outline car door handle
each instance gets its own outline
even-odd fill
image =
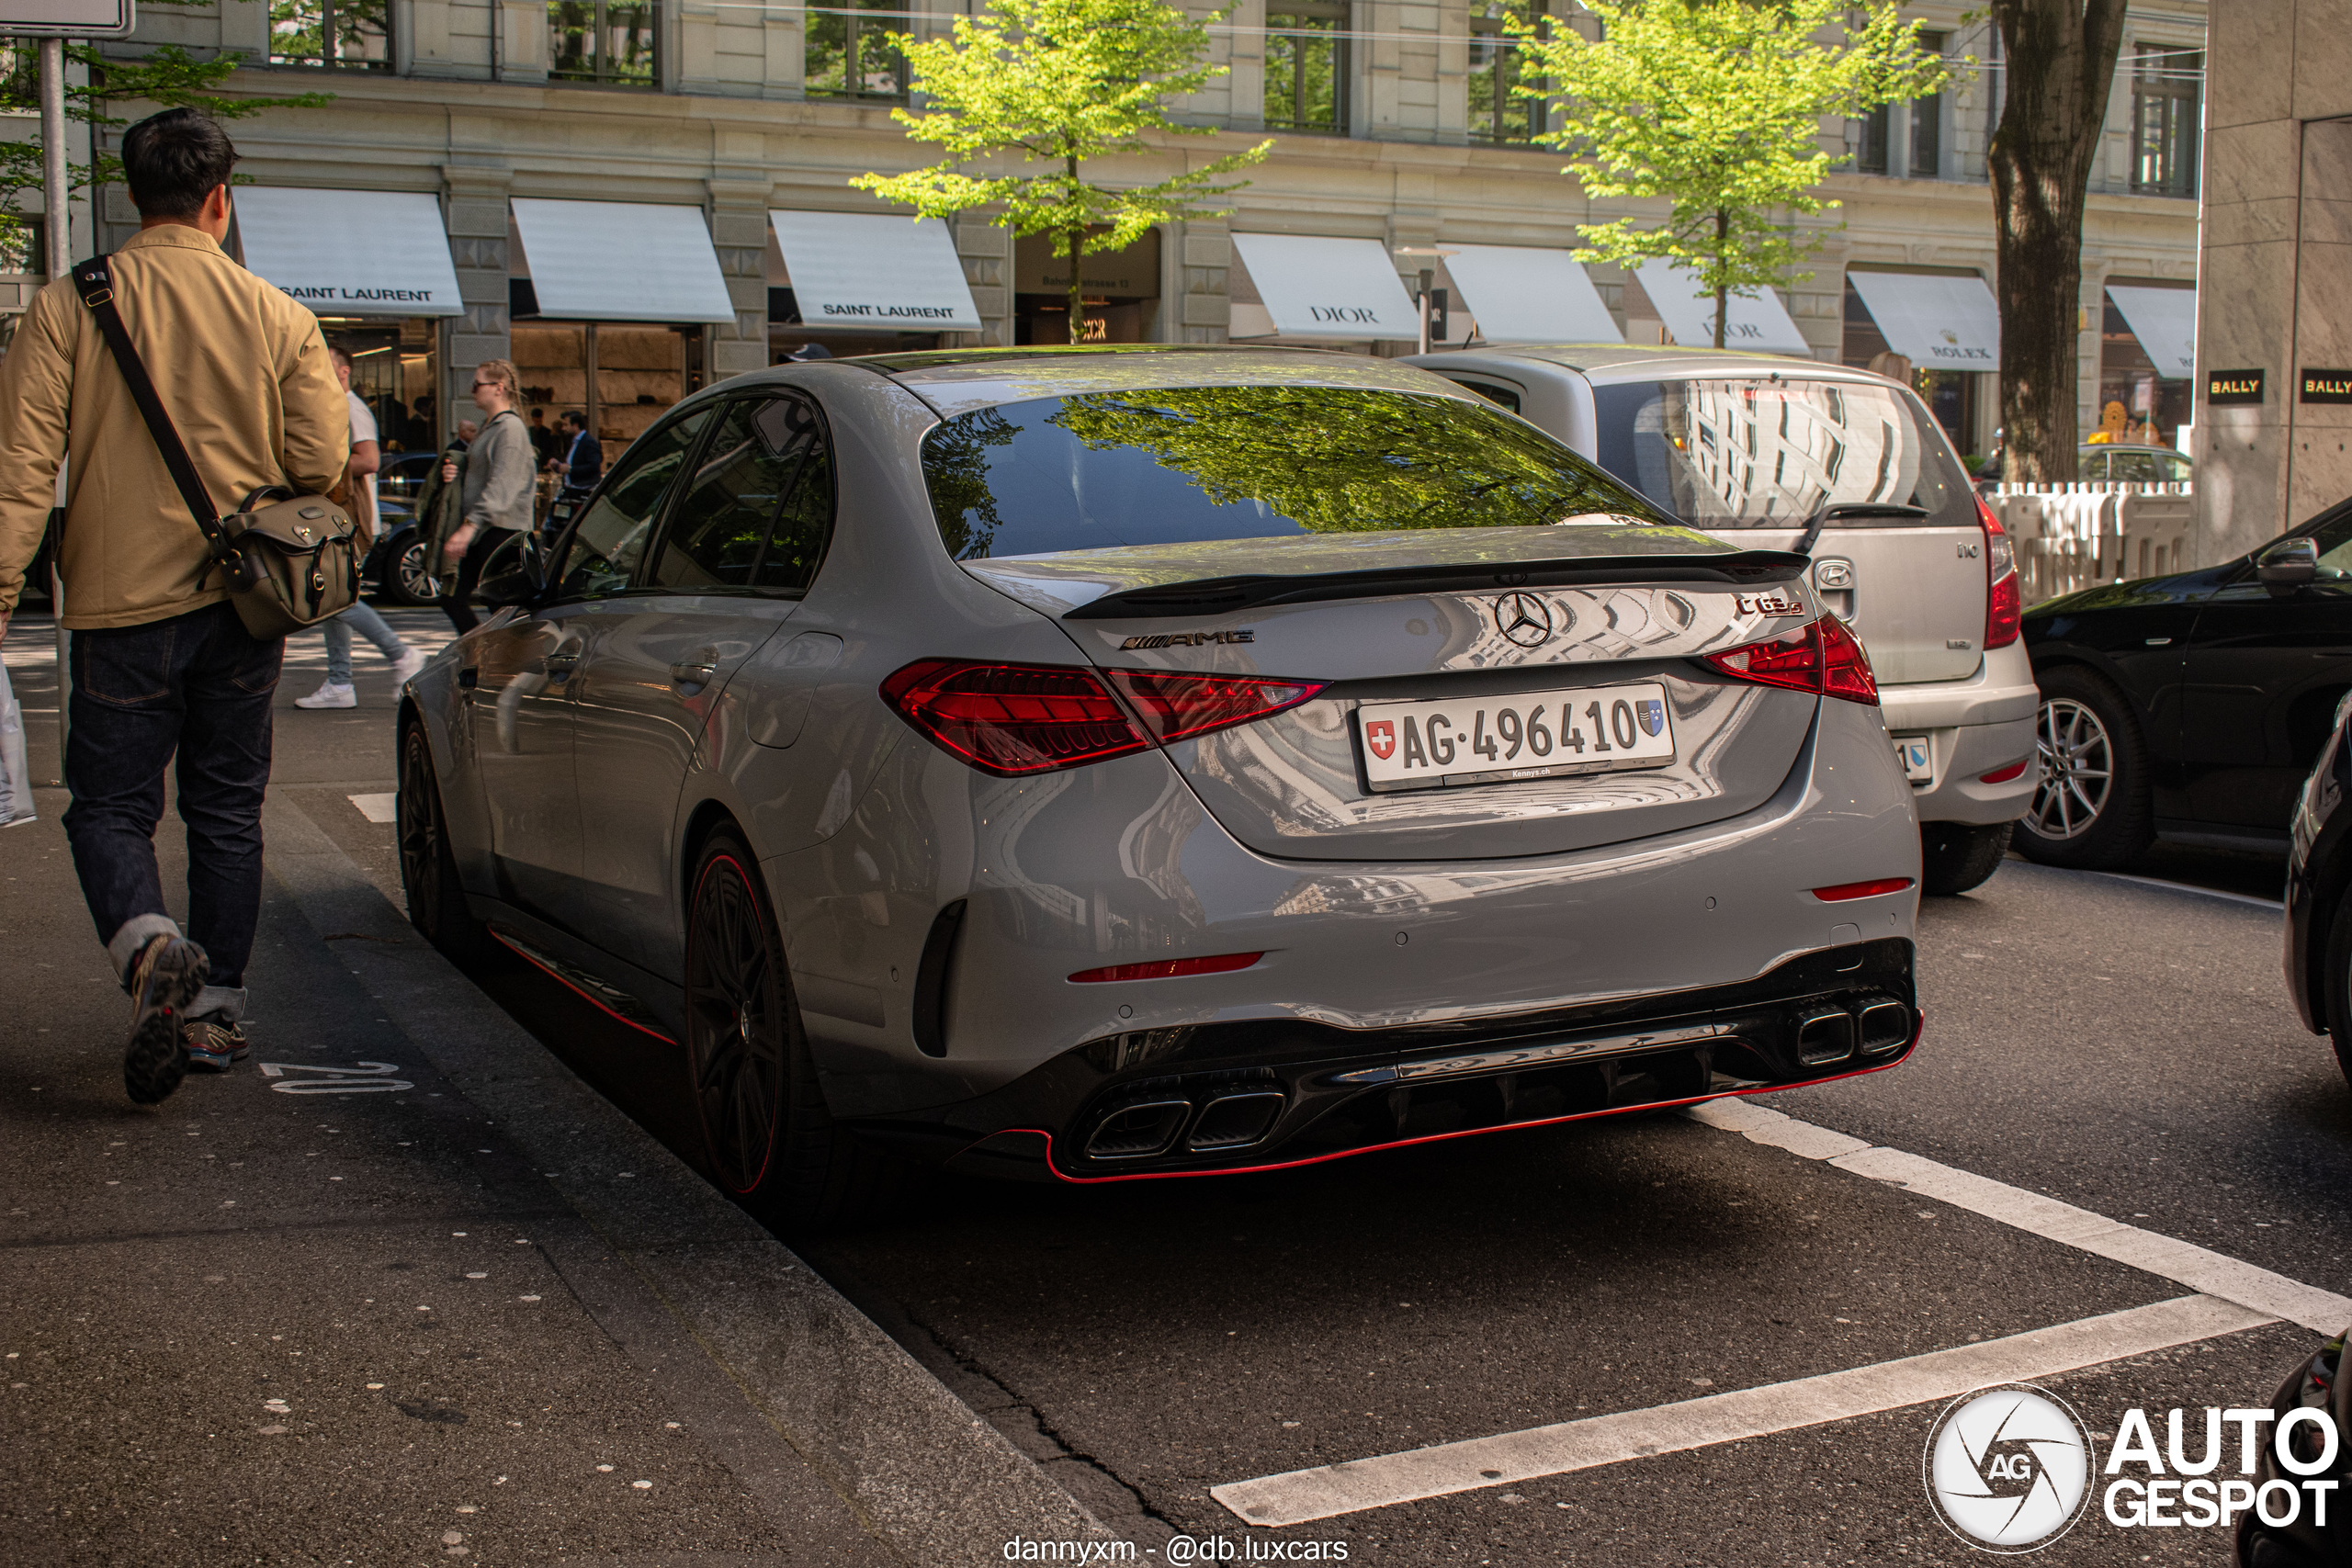
[[[544,673],[558,681],[568,679],[575,671],[580,656],[577,650],[550,653],[541,660],[541,668]]]
[[[718,661],[716,649],[699,649],[685,660],[670,666],[671,678],[675,684],[692,686],[707,684],[714,674]]]

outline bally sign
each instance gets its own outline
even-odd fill
[[[2265,401],[2264,381],[2265,370],[2261,368],[2215,370],[2208,373],[2206,400],[2211,406],[2258,405]]]
[[[2352,369],[2324,369],[2308,367],[2301,371],[2299,401],[2308,404],[2336,404],[2352,403]]]
[[[1232,243],[1261,298],[1276,336],[1324,340],[1419,342],[1419,316],[1386,248],[1380,241],[1314,236],[1235,233]]]
[[[982,324],[947,224],[940,220],[875,212],[848,213],[775,210],[769,215],[804,325],[895,330],[979,332]]]
[[[429,193],[362,192],[242,186],[232,194],[244,266],[321,315],[435,317],[463,314],[438,199]]]

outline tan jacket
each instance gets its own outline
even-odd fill
[[[96,325],[68,278],[44,288],[20,322],[0,368],[0,615],[13,609],[53,502],[58,459],[68,457],[69,491],[60,554],[68,629],[96,629],[140,625],[188,613],[227,597],[197,528]],[[348,457],[348,411],[312,312],[230,259],[209,237],[192,226],[175,224],[140,231],[112,258],[116,304],[218,511],[232,511],[253,489],[273,484],[323,494],[339,480]]]

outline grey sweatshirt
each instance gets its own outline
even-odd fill
[[[469,447],[462,473],[462,520],[468,524],[508,529],[527,529],[534,525],[536,457],[522,417],[508,410],[490,419]]]

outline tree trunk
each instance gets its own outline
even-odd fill
[[[1992,0],[2007,65],[2006,103],[1987,155],[1996,218],[1997,288],[2001,331],[2000,408],[2005,446],[2003,479],[2007,482],[2060,483],[2076,479],[2078,314],[2081,305],[2081,238],[2088,179],[2099,148],[2121,37],[2127,0]]]
[[[1084,224],[1071,226],[1068,232],[1069,272],[1069,341],[1074,345],[1084,342],[1084,321],[1082,307],[1082,265],[1086,231]],[[1068,177],[1074,191],[1078,183],[1080,164],[1076,155],[1069,155],[1066,161]]]
[[[1728,302],[1729,289],[1720,285],[1715,291],[1714,348],[1720,351],[1726,346]],[[1716,213],[1717,255],[1721,256],[1728,245],[1729,212],[1719,209]]]

